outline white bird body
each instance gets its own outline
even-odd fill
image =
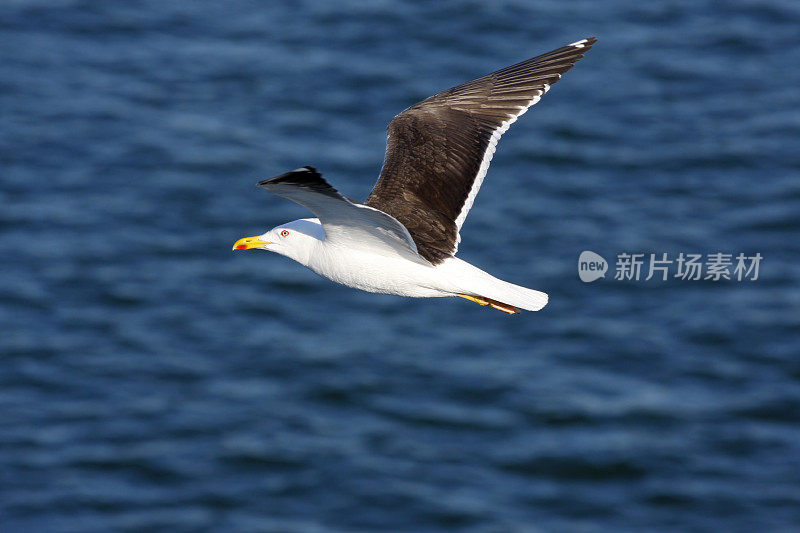
[[[545,293],[507,283],[456,257],[451,257],[436,265],[432,265],[420,256],[420,261],[412,261],[401,257],[401,249],[394,253],[387,249],[377,250],[358,241],[337,242],[335,238],[328,238],[319,218],[293,220],[252,239],[248,244],[253,248],[262,248],[289,257],[320,275],[340,284],[368,292],[414,297],[472,296],[504,303],[528,310],[538,310],[546,305],[548,298]]]
[[[349,200],[328,184],[314,168],[306,166],[259,183],[266,190],[304,206],[318,217],[289,222],[258,236],[239,239],[233,249],[266,249],[289,257],[334,282],[365,291],[411,297],[434,297],[457,296],[512,314],[522,309],[536,311],[547,305],[547,294],[500,280],[455,256],[460,240],[460,230],[483,181],[501,135],[551,88],[596,41],[590,37],[444,91],[416,104],[396,116],[389,124],[386,155],[380,178],[364,203]]]

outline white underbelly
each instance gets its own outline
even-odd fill
[[[400,295],[410,297],[424,297],[447,296],[451,294],[443,285],[436,267],[417,263],[395,256],[388,256],[359,251],[350,250],[342,253],[325,253],[312,258],[308,266],[315,272],[340,284],[370,292]]]

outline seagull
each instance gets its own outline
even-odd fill
[[[316,216],[285,223],[257,236],[238,239],[233,250],[263,249],[284,255],[332,281],[364,291],[412,297],[458,297],[511,314],[542,309],[548,302],[548,294],[503,281],[455,256],[460,240],[460,230],[484,179],[501,135],[548,91],[596,42],[596,38],[586,38],[457,86],[419,102],[394,117],[389,124],[386,155],[378,181],[364,203],[348,199],[327,183],[316,169],[308,165],[257,183],[260,188],[304,206]]]

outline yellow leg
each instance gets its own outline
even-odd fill
[[[498,301],[483,297],[464,294],[458,293],[457,296],[470,300],[482,306],[490,306],[495,309],[502,311],[509,314],[521,313],[519,309],[513,306]]]
[[[482,298],[470,295],[458,293],[457,295],[461,297],[469,300],[479,304],[479,305],[484,306],[489,305],[488,301]]]

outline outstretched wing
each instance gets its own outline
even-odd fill
[[[430,264],[418,254],[416,245],[405,227],[393,217],[375,208],[351,201],[340,194],[336,189],[329,185],[313,167],[306,166],[267,180],[260,181],[257,185],[274,194],[288,199],[305,207],[314,213],[319,219],[328,241],[352,249],[361,249],[390,256],[394,255],[423,264]]]
[[[563,74],[572,67],[595,42],[596,38],[588,38],[473,80],[435,95],[409,108],[394,118],[389,124],[386,156],[380,177],[365,203],[394,217],[408,229],[421,255],[435,264],[454,254],[460,239],[459,232],[485,176],[499,139],[514,121],[536,103]]]

